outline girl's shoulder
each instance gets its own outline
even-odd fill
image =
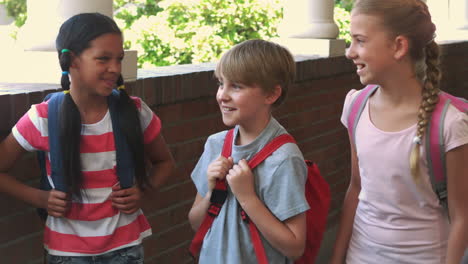
[[[133,101],[135,104],[137,108],[137,109],[141,111],[142,107],[142,105],[146,106],[146,105],[143,100],[139,97],[134,96],[130,96],[130,97]]]
[[[47,119],[48,117],[48,101],[43,101],[43,102],[36,104],[31,105],[30,109],[27,114],[31,117],[34,116]]]
[[[359,94],[364,89],[359,90],[353,89],[351,89],[347,94],[344,101],[343,109],[341,118],[341,122],[347,127],[347,121],[352,103],[354,100]]]
[[[444,139],[445,137],[446,152],[458,146],[463,145],[468,143],[468,113],[460,111],[454,106],[450,105],[447,109],[445,116],[443,127]]]
[[[224,144],[224,141],[227,134],[228,130],[224,130],[216,133],[209,136],[206,141],[205,148],[209,146],[209,147],[218,148]]]

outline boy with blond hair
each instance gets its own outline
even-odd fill
[[[231,157],[222,157],[221,152],[227,131],[223,131],[210,136],[207,140],[204,151],[191,176],[198,192],[189,214],[189,220],[194,230],[198,229],[202,223],[210,206],[210,200],[217,181],[226,181],[228,186],[226,199],[212,225],[204,237],[199,256],[199,263],[258,263],[248,226],[242,219],[241,210],[245,212],[258,229],[268,263],[291,263],[303,254],[306,237],[306,217],[305,212],[310,208],[304,195],[304,187],[307,176],[307,168],[302,154],[297,145],[293,143],[285,143],[252,170],[246,162],[274,138],[287,132],[271,114],[273,108],[282,103],[295,76],[295,62],[290,52],[280,45],[265,40],[249,40],[235,46],[223,55],[214,72],[220,83],[216,97],[222,116],[225,126],[234,127]]]

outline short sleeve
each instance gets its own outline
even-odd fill
[[[222,146],[226,131],[209,136],[204,146],[204,150],[199,160],[193,170],[191,174],[192,181],[193,181],[199,194],[204,197],[208,191],[207,175],[206,172],[208,167],[210,163],[218,157],[221,153]]]
[[[160,120],[158,116],[150,109],[144,101],[137,97],[132,97],[136,104],[139,110],[141,127],[143,131],[144,139],[144,143],[147,144],[154,140],[159,134],[161,130],[162,125]]]
[[[455,107],[451,106],[450,107],[447,112],[444,123],[444,129],[445,151],[447,152],[455,148],[463,145],[468,144],[468,116],[466,113],[458,111]]]
[[[196,188],[198,193],[203,197],[205,196],[208,190],[206,175],[206,170],[208,166],[209,162],[209,160],[207,150],[207,146],[205,143],[205,148],[203,154],[201,155],[199,160],[193,170],[191,174],[192,181],[194,182]]]
[[[48,151],[49,147],[48,146],[47,103],[44,102],[36,105],[32,105],[28,112],[23,115],[12,129],[12,135],[17,141],[25,150],[30,152],[39,150]]]
[[[351,104],[355,97],[359,94],[356,89],[351,89],[347,94],[345,98],[342,114],[340,119],[343,125],[347,128],[347,121],[350,109]]]
[[[280,163],[271,175],[271,178],[267,181],[260,183],[260,193],[265,204],[272,213],[281,221],[283,221],[308,210],[309,206],[305,197],[305,184],[307,177],[307,168],[303,158],[296,155],[292,155],[290,156],[285,156],[284,160]],[[261,178],[263,178],[265,174],[263,174]]]

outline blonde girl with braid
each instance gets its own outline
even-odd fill
[[[445,144],[449,217],[432,188],[425,155],[424,141],[426,128],[439,97],[439,81],[441,76],[438,64],[439,49],[434,39],[436,29],[426,5],[422,0],[357,0],[352,8],[350,31],[353,39],[346,55],[355,65],[362,85],[379,85],[365,104],[351,140],[351,180],[345,197],[335,245],[330,263],[335,264],[398,263],[459,264],[468,242],[468,116],[450,105],[444,121],[443,140]],[[351,90],[346,97],[342,117],[343,124],[348,127],[347,118],[350,113],[351,103],[361,91]]]
[[[11,133],[0,145],[0,190],[33,206],[47,210],[43,244],[46,251],[45,262],[50,264],[59,263],[143,263],[144,257],[142,240],[151,235],[151,227],[141,208],[143,200],[169,177],[174,167],[174,161],[161,133],[161,121],[140,98],[130,97],[124,89],[121,71],[124,53],[122,33],[112,19],[99,13],[84,13],[73,16],[62,24],[56,40],[59,61],[62,69],[61,82],[63,92],[56,93],[53,98],[64,98],[56,109],[52,99],[35,105],[14,125]],[[52,189],[44,190],[24,184],[10,174],[11,167],[25,152],[41,151],[46,152],[47,181]],[[120,135],[127,141],[129,157],[124,161],[133,160],[133,165],[124,173],[120,173],[122,152],[118,151],[121,144],[115,139]],[[51,132],[48,125],[53,120],[58,120],[58,131]],[[61,147],[54,148],[51,142],[58,138]],[[58,118],[50,118],[57,112],[61,112]],[[62,166],[54,166],[56,160]],[[129,179],[125,186],[123,179]]]

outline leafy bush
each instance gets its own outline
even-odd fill
[[[254,38],[269,39],[277,36],[277,26],[281,21],[283,13],[282,6],[289,3],[285,0],[113,0],[114,6],[114,18],[124,32],[126,49],[134,49],[138,51],[138,66],[141,68],[179,64],[207,62],[217,60],[222,53],[234,45],[245,40]],[[335,20],[340,30],[339,38],[345,39],[349,44],[349,12],[353,0],[335,0]],[[26,17],[26,0],[0,0],[0,3],[5,3],[9,14],[16,19],[15,24],[19,27],[24,24]]]
[[[4,4],[6,8],[8,15],[15,18],[15,24],[17,27],[21,27],[25,22],[27,17],[26,8],[26,0],[0,0],[0,4]]]
[[[350,44],[351,40],[350,31],[349,33],[350,23],[350,12],[341,7],[337,6],[335,6],[334,11],[334,19],[339,29],[339,34],[338,38],[343,39],[345,40],[347,44]]]
[[[124,30],[126,47],[138,50],[139,56],[138,62],[140,67],[206,62],[216,60],[222,53],[233,45],[248,39],[258,38],[267,39],[278,36],[276,30],[282,16],[282,10],[280,0],[163,0],[158,3],[159,8],[156,15],[143,15],[129,24],[127,19],[122,19],[116,15],[117,22]],[[138,13],[138,7],[132,7],[134,13]]]
[[[350,12],[354,1],[355,0],[335,0],[335,6],[338,6],[344,9],[349,12],[349,10]]]

